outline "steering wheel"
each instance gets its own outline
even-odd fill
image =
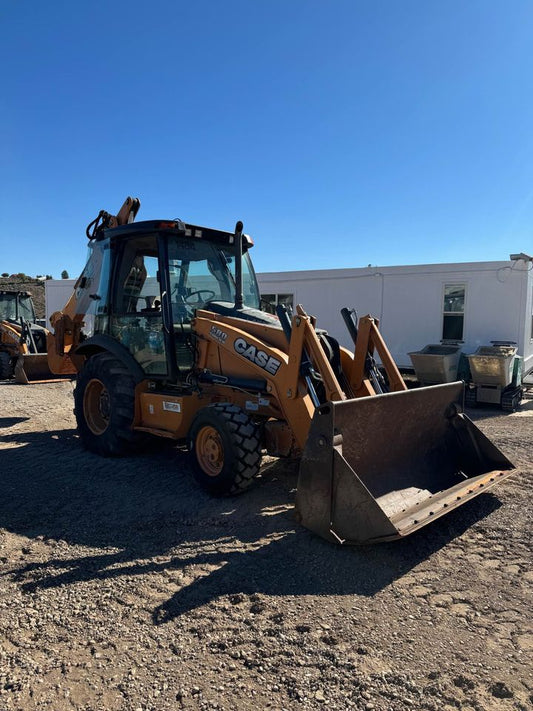
[[[211,290],[207,289],[202,289],[200,290],[193,291],[184,297],[184,302],[189,304],[191,297],[195,296],[199,297],[192,303],[195,304],[200,303],[200,302],[204,303],[215,296],[215,292]],[[202,300],[199,295],[208,293],[208,297]]]

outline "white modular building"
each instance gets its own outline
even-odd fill
[[[464,354],[471,354],[480,346],[490,345],[492,341],[514,341],[518,347],[518,354],[524,356],[524,372],[533,371],[533,261],[524,254],[522,258],[498,262],[480,262],[323,270],[259,273],[258,278],[263,299],[272,305],[283,303],[293,306],[300,303],[307,313],[317,317],[317,326],[325,329],[345,347],[354,348],[340,312],[342,307],[354,308],[360,316],[369,314],[379,319],[381,332],[399,368],[412,368],[408,352],[421,350],[425,345],[456,341]]]
[[[261,272],[257,274],[263,300],[272,307],[281,302],[293,307],[301,303],[307,313],[317,317],[317,326],[325,329],[343,345],[349,348],[353,346],[340,312],[342,307],[354,308],[360,316],[369,314],[379,319],[381,332],[399,368],[411,368],[409,352],[421,350],[425,345],[456,341],[464,354],[474,353],[478,347],[490,345],[492,341],[516,341],[519,355],[524,357],[524,374],[533,371],[533,259],[525,255],[515,255],[509,261],[460,263],[297,271],[287,272]],[[48,324],[50,315],[63,307],[73,290],[75,280],[46,280],[46,318]]]

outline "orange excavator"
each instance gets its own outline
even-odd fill
[[[53,373],[72,366],[78,372],[74,398],[78,431],[85,447],[104,456],[118,456],[135,451],[149,434],[188,444],[197,483],[213,495],[232,495],[245,491],[259,471],[263,453],[301,459],[296,498],[297,519],[305,526],[332,542],[351,544],[388,540],[406,536],[484,491],[512,473],[514,466],[463,412],[463,382],[408,390],[381,336],[377,320],[346,308],[341,311],[354,344],[353,351],[344,348],[298,305],[294,314],[279,306],[275,316],[261,310],[259,291],[250,256],[253,243],[240,222],[229,232],[167,219],[134,222],[140,202],[129,197],[115,217],[102,211],[88,227],[90,257],[65,308],[50,318],[56,333],[48,335],[48,360]]]

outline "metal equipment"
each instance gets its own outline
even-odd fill
[[[471,386],[466,390],[465,401],[468,406],[473,407],[480,403],[485,403],[499,405],[504,410],[512,412],[519,408],[523,396],[522,373],[523,359],[517,355],[517,344],[509,341],[493,341],[491,346],[480,346],[474,354],[468,356],[471,375]]]
[[[65,308],[50,317],[56,333],[48,335],[48,357],[51,370],[59,373],[68,361],[78,372],[74,397],[79,436],[86,447],[104,456],[123,455],[140,446],[147,433],[188,444],[197,482],[213,495],[231,495],[246,490],[260,469],[262,453],[301,458],[296,507],[301,523],[332,542],[361,543],[402,537],[451,510],[512,473],[514,466],[462,412],[463,383],[452,383],[408,391],[380,334],[378,320],[344,308],[342,314],[354,344],[353,352],[339,346],[299,305],[294,314],[278,306],[277,316],[261,311],[259,291],[249,253],[253,243],[239,221],[232,233],[184,223],[180,219],[133,222],[141,203],[129,197],[116,217],[102,211],[88,227],[90,257]],[[377,353],[382,365],[377,369],[373,354]]]
[[[410,357],[418,381],[423,385],[437,384],[450,382],[454,382],[458,380],[458,369],[461,353],[461,346],[454,344],[429,344],[419,351],[411,352],[407,353]]]

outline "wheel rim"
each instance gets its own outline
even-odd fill
[[[99,435],[103,434],[109,425],[110,417],[110,401],[109,394],[104,384],[99,379],[91,379],[87,385],[85,390],[83,404],[84,418],[89,428],[93,434]]]
[[[203,471],[209,476],[214,477],[218,476],[222,471],[224,463],[224,448],[222,440],[218,431],[213,426],[203,426],[197,434],[195,447],[198,462]]]

